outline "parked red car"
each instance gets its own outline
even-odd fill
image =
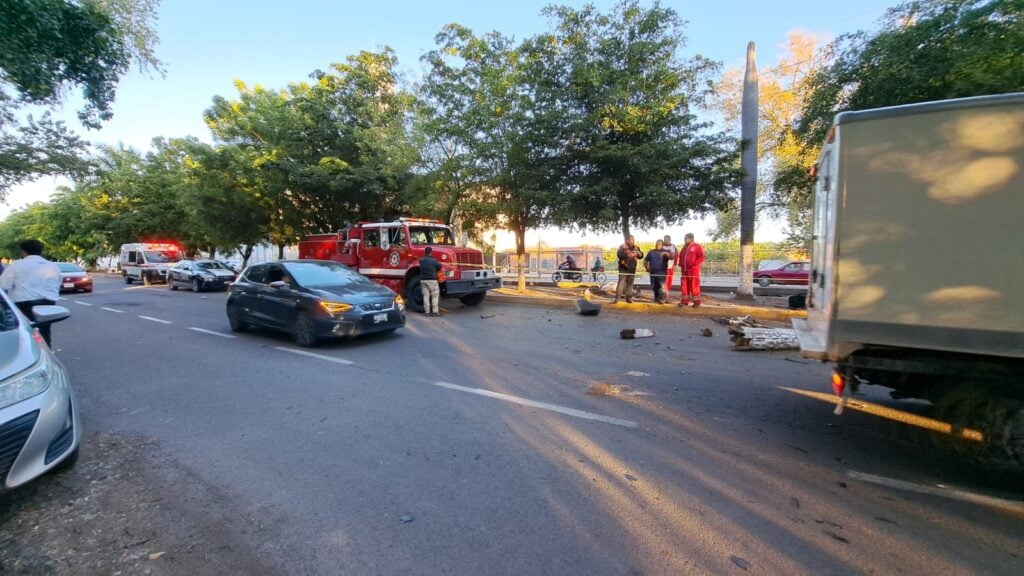
[[[759,270],[754,273],[754,279],[761,287],[767,287],[774,283],[777,284],[786,284],[794,285],[809,284],[810,262],[806,261],[798,261],[794,262],[790,262],[778,268],[765,270]]]
[[[86,271],[77,265],[72,263],[57,263],[62,273],[61,293],[70,292],[92,292],[93,288],[93,279]]]

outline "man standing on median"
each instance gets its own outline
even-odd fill
[[[678,266],[681,272],[681,299],[678,306],[688,306],[691,298],[694,306],[698,308],[701,304],[700,283],[700,271],[705,258],[704,252],[701,246],[694,241],[693,233],[686,233],[684,246],[678,255]]]
[[[666,297],[663,290],[663,285],[667,268],[668,254],[663,248],[663,240],[657,240],[654,248],[648,252],[645,258],[645,268],[650,274],[650,279],[655,303],[661,304],[665,303]]]
[[[673,284],[673,279],[677,255],[677,247],[672,243],[670,235],[665,235],[663,241],[663,248],[668,255],[665,288],[665,303],[668,304],[672,302],[671,297],[671,292]]]
[[[627,303],[632,303],[633,293],[633,287],[638,261],[643,258],[643,253],[635,244],[635,238],[631,235],[624,244],[619,247],[617,251],[618,267],[618,280],[615,297],[612,303],[616,303],[621,299],[625,298]]]
[[[425,315],[435,317],[440,316],[439,309],[439,301],[440,289],[438,279],[438,274],[443,270],[440,264],[432,255],[432,248],[428,246],[424,248],[424,256],[419,259],[420,279]]]

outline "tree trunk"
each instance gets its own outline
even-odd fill
[[[741,165],[744,172],[741,183],[740,255],[739,286],[737,293],[737,299],[753,299],[753,257],[757,176],[758,136],[758,116],[759,106],[758,79],[755,60],[755,43],[750,41],[747,50],[747,58],[742,103],[741,123],[743,146]]]
[[[285,244],[279,244],[278,247],[278,260],[283,260],[284,258]]]
[[[237,250],[242,258],[242,264],[241,266],[243,270],[248,266],[248,262],[253,252],[254,248],[254,244],[247,244],[242,248],[238,248]]]
[[[623,239],[625,243],[628,239],[631,235],[630,220],[630,214],[628,209],[624,207],[620,207],[620,221],[621,227],[623,234]]]
[[[526,293],[526,280],[525,257],[526,253],[525,242],[525,236],[526,230],[524,225],[516,224],[514,228],[518,265],[518,275],[517,290],[521,293]]]

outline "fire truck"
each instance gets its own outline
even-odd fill
[[[478,250],[456,246],[454,235],[451,229],[440,221],[416,218],[401,218],[392,222],[362,222],[334,233],[310,235],[299,244],[299,259],[336,260],[402,295],[413,310],[420,312],[424,310],[418,262],[429,245],[432,249],[432,254],[442,266],[446,279],[440,286],[442,297],[457,298],[467,306],[478,305],[484,300],[487,290],[500,287],[500,280],[493,271],[484,268],[483,254]]]

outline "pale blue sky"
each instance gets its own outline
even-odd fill
[[[298,0],[271,2],[256,0],[164,0],[159,11],[157,56],[165,63],[166,77],[150,77],[134,71],[121,80],[112,118],[101,130],[81,133],[92,142],[147,148],[152,137],[193,135],[208,141],[210,136],[200,116],[215,95],[235,96],[234,79],[273,88],[306,79],[313,70],[327,66],[361,50],[374,50],[388,44],[397,52],[400,68],[408,79],[417,80],[422,69],[419,58],[434,47],[433,36],[447,23],[458,22],[479,33],[494,30],[521,38],[548,29],[540,10],[553,2],[534,0],[507,2],[456,0],[373,2]],[[896,0],[867,0],[855,3],[796,0],[720,0],[716,1],[668,0],[661,4],[675,9],[688,23],[686,30],[689,41],[683,55],[700,54],[733,67],[743,62],[747,41],[757,42],[759,68],[775,64],[778,49],[789,30],[800,29],[831,37],[846,32],[870,28]],[[0,217],[28,202],[45,199],[54,186],[52,179],[17,188],[0,208]],[[69,99],[65,116],[72,117],[77,100]],[[615,3],[603,0],[592,3],[605,10]],[[560,3],[578,7],[584,2],[566,1]]]

